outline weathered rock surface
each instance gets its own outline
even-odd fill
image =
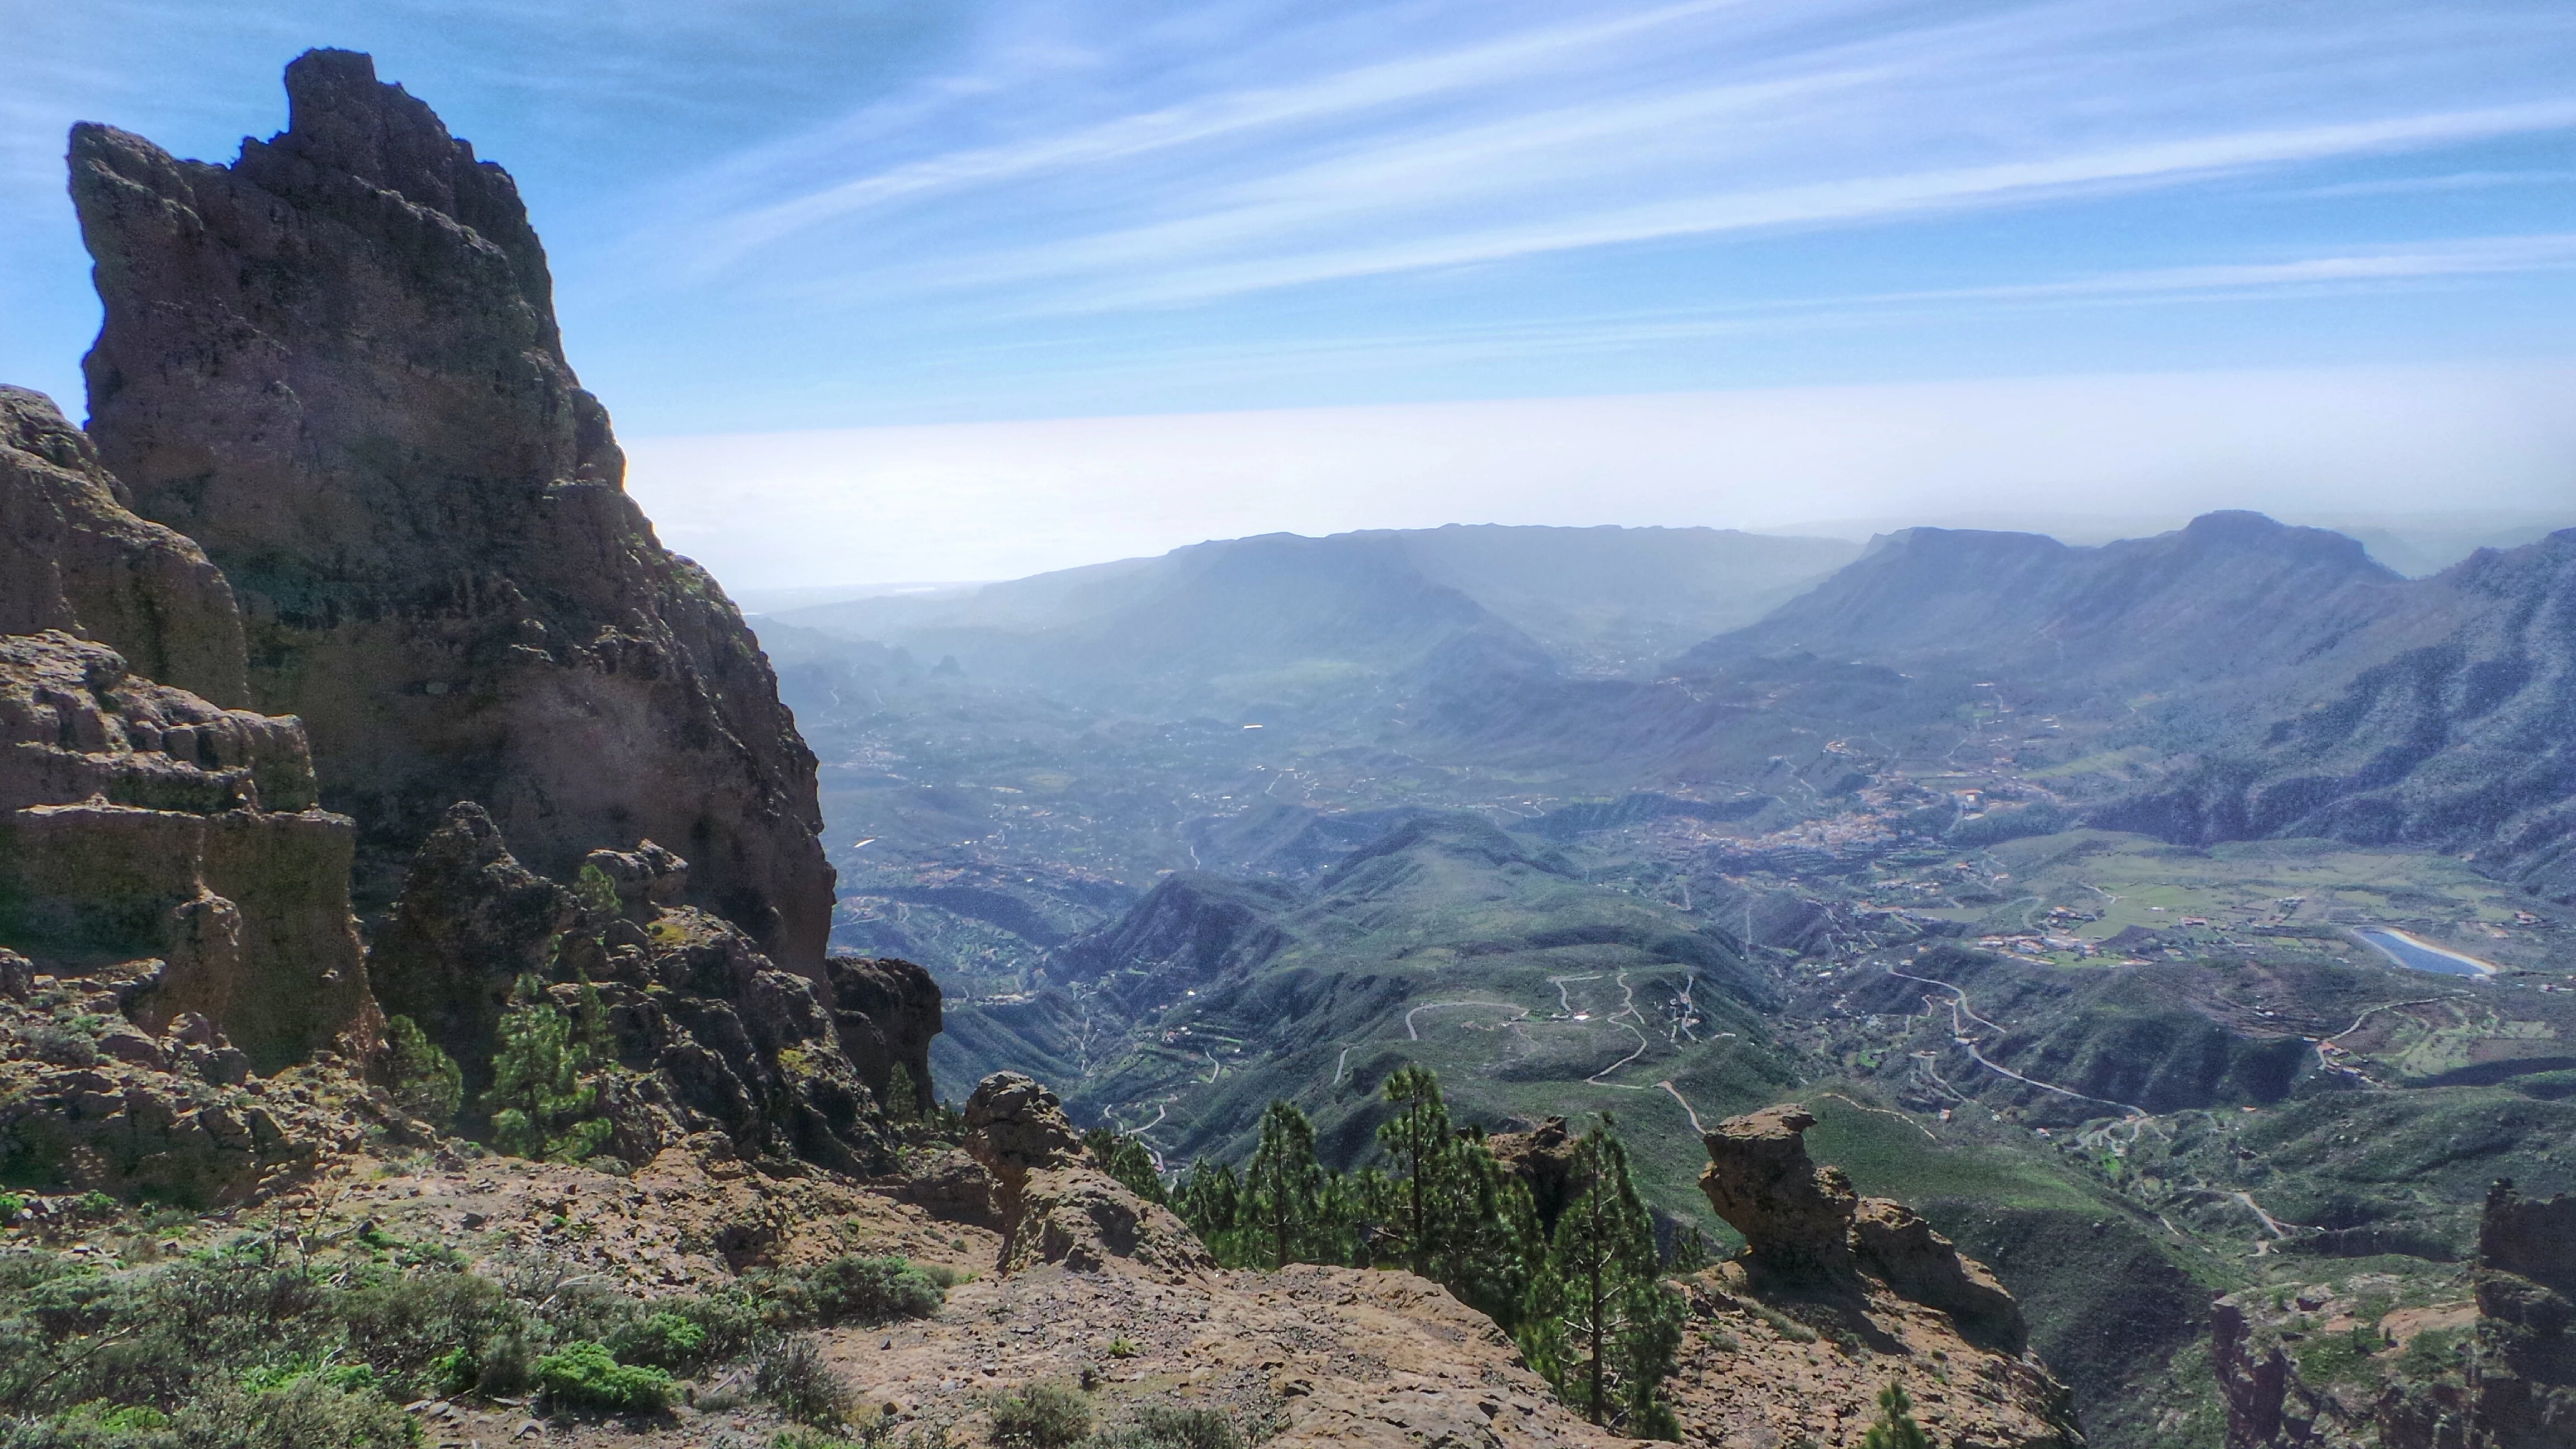
[[[1542,1228],[1551,1231],[1563,1210],[1589,1183],[1577,1180],[1574,1170],[1575,1139],[1562,1116],[1551,1116],[1527,1133],[1492,1133],[1485,1138],[1486,1149],[1500,1167],[1528,1188]]]
[[[518,982],[533,975],[568,1013],[603,1012],[617,1064],[600,1082],[618,1159],[641,1165],[677,1142],[720,1136],[728,1154],[747,1159],[791,1157],[852,1173],[879,1172],[889,1161],[880,1094],[894,1064],[884,1044],[890,1035],[920,1058],[918,1091],[928,1091],[927,1046],[939,1022],[937,989],[920,969],[904,962],[832,962],[833,970],[884,987],[876,1012],[831,1009],[813,980],[781,969],[730,921],[678,901],[691,863],[648,840],[632,851],[593,850],[583,864],[606,880],[609,896],[589,899],[520,863],[487,810],[460,801],[424,842],[369,961],[385,1011],[411,1017],[461,1065],[470,1099],[490,1082],[499,1026]]]
[[[871,1090],[892,1110],[906,1113],[928,1109],[935,1101],[930,1062],[931,1040],[943,1030],[942,993],[926,969],[902,959],[834,956],[827,960],[828,979],[832,988],[836,1025],[849,1053]],[[893,1100],[893,1068],[902,1066],[914,1096],[908,1104]]]
[[[130,512],[88,437],[66,420],[48,397],[20,388],[0,386],[0,635],[64,631],[112,647],[139,674],[230,707],[248,704],[243,636],[230,587],[195,542]]]
[[[365,1037],[373,1019],[346,887],[353,830],[348,819],[311,808],[313,782],[297,722],[219,708],[196,696],[128,676],[122,656],[101,645],[52,632],[0,637],[0,941],[64,975],[149,959],[155,988],[136,1010],[151,1028],[189,1011],[216,1023],[266,1068],[297,1060],[350,1031]]]
[[[236,1204],[313,1166],[324,1150],[355,1148],[361,1136],[354,1122],[286,1082],[266,1083],[252,1077],[250,1060],[202,1015],[182,1011],[146,1030],[160,962],[141,962],[124,971],[58,978],[11,951],[0,949],[0,1181],[120,1196],[147,1193],[156,1200],[194,1207]]]
[[[455,800],[480,800],[538,874],[566,879],[594,847],[660,839],[693,861],[686,899],[742,926],[777,963],[820,979],[833,881],[819,846],[814,762],[777,697],[772,673],[736,610],[700,568],[665,551],[622,486],[623,461],[599,402],[578,386],[559,343],[546,261],[513,182],[355,52],[312,51],[288,67],[289,128],[226,166],[176,160],[138,136],[86,124],[72,134],[72,189],[106,313],[87,362],[93,437],[144,515],[189,534],[223,570],[247,612],[250,698],[261,708],[300,715],[310,731],[323,802],[359,821],[356,898],[370,915],[393,903],[415,850]]]
[[[1798,1442],[1853,1444],[1876,1416],[1875,1398],[1890,1381],[1903,1383],[1936,1443],[1969,1446],[2070,1446],[2079,1442],[2068,1392],[2026,1348],[2019,1308],[1991,1275],[1901,1203],[1859,1196],[1842,1170],[1813,1163],[1802,1140],[1815,1118],[1802,1107],[1785,1105],[1725,1121],[1704,1136],[1711,1161],[1700,1182],[1713,1207],[1747,1239],[1739,1257],[1684,1282],[1692,1312],[1671,1397],[1688,1439],[1735,1449]]]
[[[1166,1209],[1139,1198],[1094,1163],[1053,1092],[1022,1074],[1002,1071],[983,1080],[965,1107],[967,1149],[993,1178],[993,1204],[1004,1235],[998,1269],[1006,1274],[1045,1264],[1061,1264],[1076,1271],[1097,1272],[1114,1264],[1169,1280],[1214,1269],[1214,1261],[1187,1226]]]
[[[2502,1180],[2493,1185],[2482,1215],[2470,1302],[2450,1308],[2386,1314],[2375,1322],[2355,1322],[2311,1289],[2286,1306],[2247,1294],[2221,1299],[2214,1313],[2213,1361],[2228,1414],[2229,1449],[2561,1449],[2576,1442],[2576,1195],[2530,1200]],[[2371,1332],[2403,1350],[2419,1334],[2446,1329],[2452,1341],[2444,1353],[2390,1353],[2374,1377],[2310,1382],[2293,1351],[2297,1343],[2355,1331]]]

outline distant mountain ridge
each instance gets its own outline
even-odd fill
[[[2250,512],[2219,512],[2166,534],[2083,549],[2042,535],[1917,528],[1876,539],[1864,557],[1750,627],[1705,642],[1676,662],[1679,673],[1707,672],[1735,660],[1794,652],[1910,668],[1950,665],[2011,673],[2029,686],[2160,690],[2265,669],[2296,666],[2331,651],[2346,636],[2404,608],[2404,581],[2351,539],[2324,530],[2290,527]]]
[[[927,660],[954,653],[966,670],[1036,684],[1090,704],[1129,693],[1166,704],[1328,683],[1335,671],[1375,679],[1421,666],[1454,668],[1458,652],[1544,674],[1560,667],[1600,673],[1652,663],[1690,641],[1751,620],[1857,554],[1857,546],[1834,540],[1774,538],[1713,529],[1551,528],[1455,525],[1433,530],[1374,530],[1314,538],[1282,533],[1196,544],[1156,558],[1122,560],[964,590],[876,597],[779,612],[772,623],[906,648]],[[1294,682],[1245,678],[1285,670],[1302,677]]]
[[[2365,843],[2408,843],[2473,854],[2520,884],[2559,900],[2576,899],[2576,530],[2563,530],[2523,549],[2482,551],[2440,575],[2405,587],[2406,610],[2391,614],[2341,651],[2361,665],[2337,691],[2305,709],[2283,713],[2258,736],[2214,755],[2175,788],[2123,802],[2102,814],[2106,823],[2196,843],[2263,836],[2322,835]]]

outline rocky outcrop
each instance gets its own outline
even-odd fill
[[[1816,1119],[1802,1107],[1785,1105],[1725,1121],[1704,1137],[1711,1160],[1700,1182],[1712,1205],[1747,1241],[1739,1256],[1683,1284],[1693,1311],[1671,1397],[1688,1433],[1712,1443],[1853,1443],[1875,1415],[1875,1397],[1890,1380],[1904,1384],[1934,1442],[1987,1446],[2071,1446],[2079,1442],[2068,1391],[2027,1348],[2020,1308],[1988,1272],[1901,1203],[1859,1196],[1841,1169],[1812,1162],[1802,1137]],[[1808,1347],[1830,1340],[1831,1356]]]
[[[1215,1268],[1213,1259],[1186,1226],[1166,1208],[1145,1201],[1097,1167],[1053,1092],[1020,1073],[1000,1072],[980,1083],[964,1110],[968,1150],[992,1177],[994,1210],[1004,1235],[997,1269],[1006,1274],[1053,1262],[1082,1273],[1118,1266],[1172,1281]]]
[[[2524,1198],[2506,1180],[2492,1189],[2482,1216],[2475,1287],[2481,1322],[2471,1388],[2474,1424],[2492,1449],[2532,1449],[2576,1443],[2576,1196],[2559,1195],[2543,1201]]]
[[[262,1188],[311,1168],[325,1149],[356,1147],[361,1129],[340,1107],[253,1076],[250,1061],[208,1018],[187,1010],[165,1016],[147,1009],[161,980],[161,962],[145,961],[114,970],[58,978],[12,950],[0,949],[0,1180],[19,1186],[133,1196],[198,1208],[244,1203]]]
[[[422,844],[369,953],[369,967],[378,1000],[389,1015],[409,1016],[448,1054],[471,1068],[469,1087],[483,1086],[495,1030],[514,983],[523,974],[547,971],[558,937],[573,924],[577,903],[569,891],[529,870],[516,859],[486,810],[472,802],[459,802]]]
[[[1565,1207],[1590,1183],[1577,1177],[1574,1168],[1576,1142],[1564,1117],[1552,1115],[1526,1133],[1492,1133],[1485,1138],[1485,1146],[1500,1168],[1528,1189],[1542,1229],[1551,1232]]]
[[[2020,1354],[2028,1333],[2017,1305],[1986,1268],[1963,1255],[1912,1209],[1891,1200],[1860,1197],[1841,1168],[1813,1164],[1804,1147],[1803,1134],[1817,1119],[1801,1106],[1783,1105],[1725,1121],[1703,1138],[1711,1160],[1699,1181],[1713,1208],[1747,1240],[1742,1259],[1757,1281],[1790,1290],[1883,1287],[1897,1297],[1951,1315],[1963,1336],[2008,1354]]]
[[[313,51],[288,67],[289,128],[225,166],[178,160],[127,132],[85,124],[72,134],[72,189],[106,315],[86,365],[94,439],[144,515],[188,534],[223,569],[248,616],[250,700],[308,725],[323,803],[358,820],[356,898],[370,916],[392,906],[416,850],[455,800],[480,800],[536,872],[568,879],[594,847],[660,839],[692,859],[686,900],[740,925],[775,962],[820,980],[833,881],[819,846],[814,762],[777,699],[773,675],[737,611],[701,569],[663,549],[622,485],[623,461],[602,406],[578,386],[559,343],[545,258],[513,182],[355,52]]]
[[[547,879],[519,862],[487,810],[461,801],[423,844],[369,961],[386,1012],[411,1017],[460,1064],[471,1100],[490,1082],[503,1019],[525,979],[537,979],[555,1004],[613,1044],[614,1064],[600,1063],[597,1084],[614,1130],[609,1151],[632,1165],[701,1134],[721,1134],[729,1157],[794,1158],[853,1173],[879,1172],[890,1162],[882,1093],[894,1067],[881,1017],[928,1082],[927,1047],[939,1024],[938,990],[921,969],[904,962],[834,963],[866,1010],[834,1010],[814,981],[780,968],[730,921],[681,903],[692,863],[648,840],[631,851],[595,850],[585,860],[575,889]]]
[[[130,512],[88,437],[65,419],[49,398],[27,390],[0,385],[0,582],[0,635],[64,631],[114,648],[134,672],[228,707],[248,704],[242,631],[230,587],[195,542]]]
[[[2576,1195],[2530,1200],[2499,1180],[2484,1205],[2469,1301],[2390,1310],[2375,1293],[2326,1283],[2269,1295],[2251,1291],[2222,1297],[2212,1307],[2212,1361],[2224,1407],[2228,1449],[2558,1449],[2576,1442]],[[2357,1377],[2334,1345],[2371,1340],[2400,1351],[2366,1358],[2371,1372]],[[2323,1364],[2308,1356],[2322,1347]]]
[[[929,1109],[936,1100],[930,1064],[931,1040],[943,1030],[942,994],[926,968],[902,959],[834,956],[826,962],[835,1008],[835,1023],[849,1054],[872,1091],[890,1110],[908,1114]],[[894,1100],[894,1068],[901,1065],[913,1097],[908,1103]]]
[[[122,656],[101,645],[52,632],[0,637],[0,941],[61,975],[89,974],[148,960],[154,987],[134,1008],[150,1031],[183,1013],[197,1013],[228,1033],[266,1069],[296,1060],[350,1032],[366,1037],[373,1019],[346,890],[353,828],[347,819],[311,807],[313,782],[297,722],[218,708],[200,697],[129,676]]]

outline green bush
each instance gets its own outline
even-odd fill
[[[655,1305],[657,1311],[684,1319],[702,1333],[697,1363],[716,1363],[737,1359],[755,1350],[775,1334],[762,1305],[746,1294],[730,1293],[664,1300]]]
[[[845,1421],[851,1400],[848,1388],[827,1364],[815,1340],[799,1334],[773,1343],[760,1356],[755,1366],[754,1393],[794,1422],[821,1427],[834,1427]]]
[[[666,1371],[648,1366],[621,1364],[602,1343],[574,1342],[536,1361],[533,1376],[548,1408],[607,1413],[654,1413],[668,1406],[671,1377]]]
[[[150,1407],[94,1401],[55,1415],[0,1423],[0,1449],[171,1449],[176,1443],[168,1416]]]
[[[1059,1381],[1038,1381],[993,1397],[988,1405],[992,1420],[994,1441],[1011,1449],[1064,1449],[1090,1436],[1092,1425],[1091,1404],[1077,1388]]]
[[[831,1326],[846,1323],[881,1323],[898,1318],[930,1316],[944,1304],[945,1288],[931,1274],[898,1257],[843,1256],[811,1267],[773,1271],[753,1280],[753,1290],[774,1305],[779,1319],[792,1326]]]
[[[1218,1410],[1150,1405],[1140,1410],[1132,1424],[1122,1432],[1104,1435],[1104,1449],[1245,1449],[1245,1437],[1230,1418]]]
[[[0,1227],[14,1226],[25,1213],[27,1206],[25,1199],[15,1194],[0,1193]]]
[[[347,1392],[308,1374],[268,1393],[217,1393],[177,1414],[174,1424],[180,1444],[238,1449],[407,1449],[418,1441],[418,1424],[377,1394]]]
[[[683,1315],[659,1310],[622,1326],[610,1335],[606,1343],[621,1362],[637,1363],[673,1370],[684,1370],[701,1363],[708,1337],[706,1328]]]

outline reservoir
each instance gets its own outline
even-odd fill
[[[2362,939],[2401,966],[2418,971],[2464,977],[2481,978],[2491,975],[2497,969],[2490,964],[2445,948],[2430,945],[2405,933],[2386,929],[2364,929],[2356,932]]]

